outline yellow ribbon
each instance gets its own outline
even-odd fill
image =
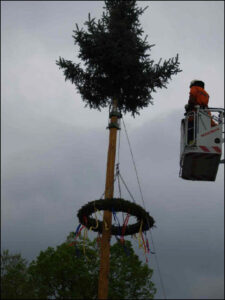
[[[83,237],[83,251],[84,255],[87,259],[88,260],[89,260],[86,254],[85,247],[85,242],[87,238],[88,233],[88,229],[85,227]]]
[[[96,226],[95,227],[93,226],[90,227],[90,230],[95,229],[99,228],[98,227],[98,220],[96,212],[97,210],[95,207],[95,211],[94,214],[95,212]]]
[[[103,221],[105,225],[105,229],[108,230],[109,230],[109,227],[108,227],[106,222],[103,218]],[[95,208],[98,213],[102,216],[103,216],[101,212],[96,208]]]
[[[99,213],[100,216],[103,216],[102,212],[98,210],[95,206],[95,201],[94,204],[95,213],[96,221],[96,226],[95,227],[91,227],[90,230],[93,228],[94,229],[96,229],[98,226],[98,221],[97,217],[96,212]],[[103,221],[105,225],[105,229],[108,230],[109,230],[109,227],[108,227],[106,222],[103,218]]]
[[[142,230],[143,220],[141,220],[141,223],[138,235],[138,240],[139,248],[143,248],[143,243],[141,235],[142,234]]]

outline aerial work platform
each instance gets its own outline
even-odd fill
[[[204,181],[215,181],[219,165],[221,163],[222,147],[224,140],[223,136],[224,116],[224,109],[220,108],[212,108],[202,109],[198,106],[195,106],[195,111],[192,111],[185,114],[185,118],[181,122],[181,134],[180,157],[180,177],[187,180]]]

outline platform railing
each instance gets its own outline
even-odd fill
[[[202,109],[198,104],[196,107],[195,105],[195,111],[190,111],[185,114],[186,118],[185,119],[185,137],[184,142],[185,140],[185,146],[188,146],[188,131],[193,129],[193,139],[195,145],[196,143],[196,139],[199,127],[198,125],[199,121],[199,114],[201,114],[207,117],[207,118],[215,120],[218,124],[224,124],[224,108],[206,108]],[[190,117],[193,117],[193,128],[189,128],[188,123],[190,121],[188,121]],[[211,113],[218,113],[218,116],[208,114]]]
[[[188,134],[190,130],[193,130],[192,140],[193,140],[195,144],[196,142],[196,131],[197,127],[196,112],[192,111],[186,113],[185,124],[185,137],[184,142],[185,140],[185,146],[188,146],[189,144],[188,138],[189,134]],[[189,118],[190,118],[193,117],[193,127],[189,127]]]

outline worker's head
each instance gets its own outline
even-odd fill
[[[203,81],[196,79],[194,80],[192,80],[190,84],[190,88],[194,86],[198,86],[199,87],[204,88],[205,85]]]

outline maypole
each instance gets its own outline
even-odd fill
[[[178,54],[173,58],[156,63],[148,56],[153,45],[148,44],[147,36],[143,39],[143,32],[139,19],[146,8],[139,8],[135,0],[126,1],[122,0],[105,0],[105,10],[101,19],[97,21],[89,16],[85,23],[87,30],[76,26],[73,37],[79,48],[79,58],[83,61],[83,65],[61,58],[56,62],[59,67],[63,69],[66,80],[70,80],[77,88],[87,106],[99,110],[108,106],[112,107],[110,113],[109,138],[105,190],[105,197],[88,203],[79,210],[77,215],[81,224],[87,228],[102,234],[101,243],[101,257],[98,290],[98,299],[107,299],[108,295],[109,275],[110,241],[111,235],[120,236],[131,235],[139,232],[140,229],[147,232],[154,224],[154,219],[141,206],[121,198],[113,198],[117,130],[119,129],[118,120],[122,114],[131,113],[133,117],[139,115],[139,111],[152,103],[152,94],[158,88],[165,88],[170,78],[181,71],[179,67]],[[136,218],[136,223],[127,225],[122,228],[112,223],[112,212],[124,212]],[[103,221],[97,221],[91,216],[97,210],[104,211]]]
[[[98,287],[98,299],[107,299],[108,291],[109,270],[110,260],[110,248],[111,232],[112,216],[112,212],[105,210],[103,217],[103,222],[107,226],[103,226],[101,242],[100,257],[100,267]],[[113,198],[114,186],[114,175],[115,163],[116,151],[117,131],[119,128],[117,121],[119,116],[117,110],[117,100],[113,99],[113,105],[112,110],[110,114],[111,119],[108,127],[109,129],[109,140],[107,162],[106,178],[105,189],[105,198],[109,199]]]

